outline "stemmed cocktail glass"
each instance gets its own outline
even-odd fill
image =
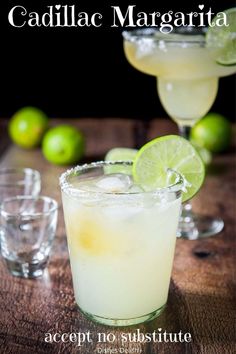
[[[205,31],[189,27],[179,28],[171,33],[162,33],[157,29],[141,29],[123,32],[125,54],[130,64],[140,71],[153,76],[157,77],[157,89],[160,100],[164,108],[170,117],[177,123],[181,135],[188,139],[191,127],[209,111],[217,96],[219,78],[225,76],[230,75],[236,72],[236,66],[224,66],[217,63],[217,59],[220,54],[220,48],[206,46]],[[219,218],[213,218],[209,216],[198,215],[193,214],[191,204],[188,202],[184,204],[179,226],[179,236],[191,239],[195,239],[214,235],[222,230],[224,225],[223,221]]]

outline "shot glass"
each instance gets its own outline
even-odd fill
[[[57,223],[57,215],[58,205],[56,201],[48,197],[42,196],[37,197],[23,196],[8,198],[3,201],[0,208],[1,226],[3,230],[1,233],[1,252],[8,269],[12,275],[27,278],[34,278],[42,275],[47,264],[51,247],[55,234]]]
[[[39,195],[41,188],[41,182],[40,173],[36,170],[29,168],[0,168],[0,203],[6,198],[13,197],[18,195],[22,195],[35,196]]]
[[[124,162],[98,162],[76,167],[66,172],[61,176],[60,181],[65,221],[67,234],[75,298],[80,309],[86,316],[95,321],[106,325],[117,326],[132,325],[151,320],[160,315],[165,307],[167,300],[176,240],[176,235],[180,212],[183,183],[182,177],[176,171],[169,171],[166,188],[145,192],[141,185],[135,185],[132,176],[132,163]]]

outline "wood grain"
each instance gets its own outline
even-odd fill
[[[192,343],[129,343],[124,345],[127,353],[158,354],[185,354],[197,353],[212,354],[235,353],[235,312],[235,205],[236,187],[235,168],[236,164],[234,148],[229,153],[216,156],[208,173],[205,185],[193,203],[195,210],[204,214],[219,215],[223,217],[226,226],[222,233],[217,236],[203,240],[191,241],[178,239],[177,244],[167,309],[159,318],[145,325],[129,328],[116,329],[95,324],[85,318],[77,309],[74,301],[66,238],[62,211],[60,207],[58,228],[48,268],[42,278],[37,280],[29,280],[12,277],[7,271],[2,259],[0,263],[0,354],[14,353],[18,354],[45,353],[98,353],[106,349],[118,354],[122,347],[120,339],[121,333],[135,333],[138,327],[142,333],[151,332],[160,328],[169,332],[190,332],[193,338]],[[80,128],[87,135],[86,161],[102,159],[107,150],[116,146],[134,146],[134,136],[135,124],[133,120],[110,119],[82,119],[71,122]],[[0,167],[7,166],[33,167],[39,170],[42,176],[43,187],[42,194],[49,195],[61,203],[58,178],[65,168],[51,166],[43,157],[40,150],[26,151],[11,145],[5,150],[7,142],[6,133],[6,124],[1,123],[1,137],[5,136],[1,156]],[[80,348],[74,343],[44,343],[45,333],[86,332],[90,331],[93,343],[84,343]],[[148,129],[148,139],[166,133],[176,133],[176,125],[166,120],[153,120]],[[97,332],[114,333],[117,339],[114,343],[96,343]],[[62,120],[57,120],[52,123],[57,124]]]

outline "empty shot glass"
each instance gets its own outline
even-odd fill
[[[58,205],[56,201],[48,197],[42,196],[37,197],[23,196],[8,198],[3,201],[0,208],[1,226],[4,230],[1,233],[1,251],[2,255],[5,260],[8,269],[12,275],[19,276],[26,278],[34,278],[42,275],[47,263],[53,239],[55,235],[57,223],[57,215]]]
[[[40,173],[36,170],[29,168],[0,168],[0,203],[6,198],[21,195],[35,196],[39,195],[41,188],[41,182]]]

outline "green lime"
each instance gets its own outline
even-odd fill
[[[226,15],[227,19],[227,25],[220,26],[218,25],[219,17],[216,15],[211,24],[206,35],[206,42],[208,47],[221,48],[219,56],[217,59],[217,63],[223,65],[228,66],[236,64],[236,8],[232,8],[227,10],[223,11]]]
[[[139,150],[129,148],[119,147],[118,148],[114,148],[108,151],[108,152],[105,157],[105,161],[119,161],[117,160],[124,161],[133,161],[138,151]]]
[[[42,150],[45,157],[48,161],[54,164],[59,165],[67,165],[75,163],[79,161],[84,154],[85,144],[85,140],[83,134],[74,127],[69,125],[60,125],[50,129],[45,135],[43,139],[42,146]]]
[[[167,183],[168,174],[167,173],[168,169],[172,169],[180,173],[186,181],[186,190],[183,194],[183,202],[193,197],[200,188],[204,180],[205,174],[205,169],[201,158],[191,143],[179,136],[173,135],[168,135],[153,140],[143,146],[136,155],[133,166],[133,177],[135,182],[142,185],[146,190],[152,190],[165,187]]]
[[[37,108],[33,107],[25,107],[16,112],[12,117],[9,122],[8,129],[9,134],[13,142],[21,147],[29,149],[39,146],[42,140],[44,134],[48,126],[48,117],[42,111]]]
[[[215,113],[209,113],[196,124],[191,130],[190,138],[193,143],[195,143],[201,147],[205,148],[211,152],[216,153],[224,151],[229,147],[231,140],[232,131],[230,122],[223,116],[219,114]]]
[[[105,157],[105,161],[133,161],[138,151],[139,150],[128,148],[119,147],[109,150]],[[119,165],[111,165],[109,166],[105,166],[105,172],[106,174],[117,173],[129,173],[129,169],[131,175],[132,171],[132,167],[130,167]]]

